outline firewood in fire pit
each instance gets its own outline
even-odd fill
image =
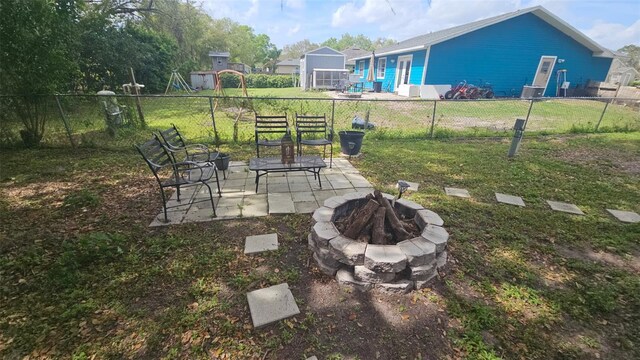
[[[386,208],[386,217],[392,229],[394,235],[397,242],[410,238],[411,234],[405,229],[388,200],[382,196],[382,194],[379,190],[375,190],[374,194],[376,199],[380,205]]]
[[[383,245],[387,243],[387,235],[384,230],[385,217],[386,209],[383,205],[376,210],[376,212],[374,216],[372,232],[371,241],[372,244]]]
[[[374,200],[370,199],[362,209],[358,211],[352,222],[348,225],[346,230],[343,235],[349,238],[355,239],[359,237],[360,234],[367,224],[374,213],[379,207],[379,203]],[[350,217],[354,216],[355,212]]]

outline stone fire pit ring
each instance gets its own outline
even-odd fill
[[[356,192],[329,198],[313,214],[314,225],[308,237],[308,243],[319,269],[328,276],[335,276],[340,284],[352,286],[360,290],[369,290],[374,288],[393,293],[406,293],[414,289],[421,289],[432,283],[436,277],[437,270],[445,266],[447,259],[447,244],[450,234],[442,227],[444,223],[438,214],[414,202],[404,199],[395,200],[394,208],[406,218],[413,218],[421,232],[420,236],[399,242],[395,245],[379,245],[369,244],[346,237],[339,232],[334,223],[336,219],[345,215],[355,208],[364,204],[368,193],[364,192]],[[395,198],[389,194],[383,194],[390,202]]]

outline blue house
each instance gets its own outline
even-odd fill
[[[525,85],[543,88],[544,96],[555,96],[563,84],[570,89],[584,88],[589,80],[605,81],[614,56],[612,52],[601,46],[541,6],[537,6],[419,36],[376,50],[373,70],[384,91],[396,92],[400,85],[452,85],[464,80],[477,85],[485,82],[492,84],[497,96],[519,96]],[[370,54],[354,58],[356,62],[355,72],[365,81],[371,68]],[[373,86],[370,81],[367,86]]]

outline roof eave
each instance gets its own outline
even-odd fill
[[[376,51],[375,56],[376,58],[385,56],[412,51],[425,49],[426,47],[430,45],[431,44],[424,44],[426,45],[422,45],[404,48],[399,49],[395,50],[378,53]],[[352,60],[356,61],[358,60],[369,59],[371,56],[371,54],[366,54],[368,55],[365,55],[349,59],[347,60]]]
[[[507,18],[500,18],[467,31],[462,31],[448,35],[437,40],[426,43],[420,46],[405,48],[386,52],[376,53],[376,57],[423,49],[429,46],[435,45],[466,34],[513,18],[528,13],[532,13],[556,28],[582,45],[592,51],[594,57],[605,58],[614,58],[615,56],[611,51],[601,46],[579,31],[541,6],[536,6],[516,11]],[[349,59],[352,60],[360,60],[369,58],[370,54]]]

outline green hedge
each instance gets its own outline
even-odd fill
[[[290,75],[280,75],[258,74],[245,74],[246,86],[249,88],[285,88],[294,86],[293,80]],[[224,88],[238,88],[240,85],[240,77],[230,74],[222,74],[221,77],[222,84]]]

